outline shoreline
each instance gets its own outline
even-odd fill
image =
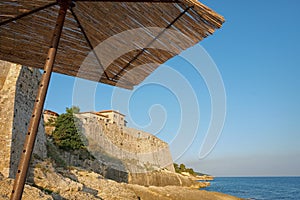
[[[155,199],[162,200],[199,200],[239,200],[239,198],[226,194],[211,191],[201,190],[197,188],[181,186],[143,186],[135,184],[121,183],[105,178],[99,174],[79,168],[72,168],[58,172],[58,170],[52,166],[52,164],[48,162],[39,162],[38,164],[29,175],[29,180],[31,184],[26,184],[23,197],[23,200],[39,199],[46,200],[72,199],[91,200],[98,199],[109,200],[113,199],[118,200],[126,199],[127,200],[151,200]],[[10,194],[13,182],[13,179],[7,178],[0,176],[0,196],[7,200]]]

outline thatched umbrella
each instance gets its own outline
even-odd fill
[[[28,66],[44,69],[33,112],[26,137],[13,188],[11,199],[20,199],[22,194],[30,160],[49,82],[52,71],[68,75],[75,76],[112,85],[130,89],[142,81],[159,65],[188,47],[197,43],[207,36],[213,33],[215,29],[220,28],[224,21],[223,17],[219,15],[207,7],[195,0],[56,0],[1,0],[0,5],[0,59]],[[114,60],[108,66],[104,66],[106,56],[99,56],[94,49],[97,45],[112,36],[135,28],[144,28],[145,32],[151,32],[146,45],[138,47]],[[177,44],[171,47],[178,50],[170,52],[150,47],[155,42],[166,43],[162,36],[168,33],[164,30],[176,30],[186,35],[189,39],[189,45],[183,44]],[[80,65],[88,55],[92,55],[88,67],[80,72]],[[160,32],[154,34],[148,27],[154,27],[165,28]],[[134,73],[129,72],[139,66],[144,66]],[[158,63],[147,67],[147,63]],[[129,41],[134,45],[136,41]],[[168,36],[171,40],[172,34]]]

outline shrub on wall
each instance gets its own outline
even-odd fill
[[[77,120],[73,115],[73,114],[78,113],[80,109],[77,107],[74,107],[70,108],[66,108],[66,113],[64,113],[58,116],[54,122],[55,129],[52,134],[53,140],[55,145],[62,149],[67,150],[85,149],[85,147],[82,135],[76,127]]]

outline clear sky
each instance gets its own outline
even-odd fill
[[[82,111],[108,109],[113,108],[126,114],[130,126],[145,130],[170,143],[174,161],[178,163],[183,163],[199,171],[218,176],[276,176],[295,175],[300,176],[300,54],[300,0],[288,0],[240,1],[236,0],[220,1],[201,1],[224,16],[226,21],[222,28],[213,35],[207,38],[198,45],[183,52],[181,56],[185,58],[176,57],[170,60],[156,71],[140,86],[133,91],[129,91],[87,81],[79,83],[85,86],[80,100],[73,99],[77,89],[74,78],[62,75],[54,74],[52,78],[46,102],[45,108],[61,113],[73,104],[80,105]],[[211,123],[213,99],[221,99],[211,93],[210,87],[213,83],[206,79],[204,72],[199,74],[191,65],[191,61],[195,65],[213,67],[213,63],[207,64],[202,52],[201,46],[205,49],[215,63],[225,89],[226,99],[226,117],[223,130],[217,143],[207,156],[200,160],[199,155],[203,141]],[[88,98],[92,94],[93,98]]]

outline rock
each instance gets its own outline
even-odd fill
[[[55,200],[64,199],[80,199],[84,200],[85,199],[102,199],[96,196],[97,191],[90,189],[86,188],[82,183],[75,181],[56,172],[56,170],[51,163],[47,162],[41,162],[36,165],[33,172],[34,176],[30,178],[33,179],[34,185],[40,188],[42,188],[52,193],[53,192],[53,196]],[[69,173],[65,169],[65,174]],[[77,176],[72,176],[75,177]]]
[[[42,200],[53,200],[52,196],[48,194],[46,194],[39,189],[28,185],[25,185],[24,191],[23,193],[22,200],[31,200],[35,199]],[[9,199],[11,192],[13,184],[13,179],[7,178],[5,178],[0,181],[0,199]]]
[[[0,181],[3,180],[4,177],[2,173],[0,173]]]
[[[194,188],[173,186],[159,187],[152,186],[148,187],[141,186],[128,184],[127,187],[134,191],[142,200],[151,200],[155,199],[164,200],[200,200],[198,199],[205,200],[240,200],[240,199],[232,196],[220,193],[194,189],[192,189]]]
[[[124,183],[118,183],[112,180],[105,179],[100,175],[96,173],[93,172],[81,171],[74,169],[70,171],[73,174],[77,177],[78,181],[83,184],[87,187],[92,188],[98,191],[98,192],[97,196],[108,200],[113,199],[118,200],[116,199],[137,200],[138,198],[135,193],[131,190],[129,190],[124,186],[128,185]]]
[[[155,199],[164,200],[194,200],[199,199],[208,200],[238,200],[238,198],[232,196],[214,192],[210,192],[189,187],[175,186],[169,186],[161,187],[151,186],[147,187],[139,185],[134,184],[118,183],[112,180],[105,179],[97,173],[84,171],[74,169],[70,171],[73,175],[77,176],[78,181],[88,187],[98,190],[98,196],[105,200],[118,199],[135,200],[139,199],[146,200],[151,200]]]
[[[44,200],[66,200],[64,199],[73,200],[77,199],[84,200],[139,200],[151,200],[155,199],[162,200],[194,200],[198,199],[205,200],[238,200],[239,198],[219,193],[206,191],[193,188],[194,187],[172,186],[167,186],[163,187],[151,186],[148,187],[134,184],[121,183],[111,180],[103,178],[103,176],[97,173],[78,168],[62,169],[55,169],[50,162],[45,161],[36,164],[31,178],[35,183],[31,186],[26,185],[24,191],[23,200],[41,199]],[[12,186],[12,179],[4,179],[0,181],[0,199],[8,199],[9,197]],[[169,175],[173,177],[170,172],[162,174],[165,176]],[[182,177],[179,176],[180,181]]]
[[[176,173],[171,172],[166,170],[163,170],[159,171],[155,171],[147,173],[144,173],[130,174],[128,183],[132,184],[136,184],[146,186],[181,186],[197,188],[201,188],[209,186],[210,183],[206,182],[198,182],[193,178],[190,176],[186,176]]]
[[[198,180],[210,181],[214,180],[214,177],[212,176],[206,175],[202,175],[204,176],[196,176],[195,179]]]
[[[44,188],[51,191],[56,193],[60,193],[68,191],[74,192],[81,191],[83,187],[83,185],[79,183],[75,182],[68,178],[63,177],[61,174],[56,173],[54,168],[53,167],[50,163],[44,162],[46,163],[40,163],[35,166],[34,171],[34,175],[33,180],[35,185],[39,187]]]

